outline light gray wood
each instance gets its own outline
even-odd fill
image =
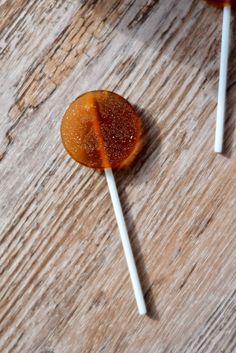
[[[236,21],[232,19],[233,33],[229,70],[225,154],[217,155],[213,153],[222,11],[207,7],[203,0],[114,0],[108,1],[0,0],[0,7],[0,105],[1,109],[0,132],[0,240],[0,352],[5,353],[195,353],[236,353],[236,137],[235,133],[236,111]],[[128,99],[139,110],[145,129],[145,140],[143,150],[133,167],[115,173],[148,308],[149,315],[143,318],[138,315],[104,175],[77,165],[64,151],[59,134],[60,122],[66,108],[81,92],[100,88],[113,90]]]

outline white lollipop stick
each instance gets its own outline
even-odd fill
[[[108,168],[109,169],[105,169],[105,173],[112,202],[121,238],[125,255],[127,262],[130,275],[135,297],[137,303],[138,309],[140,315],[145,315],[147,311],[139,279],[135,262],[130,243],[126,225],[124,218],[120,201],[112,169]]]
[[[222,40],[221,47],[220,72],[219,83],[218,98],[217,115],[216,122],[215,145],[215,153],[222,153],[223,147],[224,130],[225,110],[226,93],[227,85],[228,58],[229,56],[230,32],[231,8],[230,4],[224,6],[223,15]]]

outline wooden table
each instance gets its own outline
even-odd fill
[[[233,32],[229,70],[225,154],[217,156],[213,151],[218,81],[218,74],[222,11],[207,7],[203,0],[105,0],[101,1],[43,0],[1,0],[0,105],[1,109],[0,150],[1,255],[0,308],[0,353],[7,353],[231,353],[236,352],[236,87],[236,22],[232,18]],[[100,88],[113,90],[128,99],[140,113],[145,131],[143,151],[132,168],[115,173],[122,203],[148,308],[148,317],[138,315],[104,174],[78,166],[66,153],[61,143],[59,130],[61,119],[66,108],[81,92]]]

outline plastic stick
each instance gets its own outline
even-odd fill
[[[223,147],[224,128],[225,114],[225,106],[226,96],[227,82],[228,60],[229,55],[230,33],[231,8],[230,5],[224,5],[223,16],[222,39],[221,48],[220,71],[219,84],[218,97],[217,116],[216,121],[215,144],[215,153],[222,153]]]
[[[139,314],[143,315],[147,312],[145,303],[140,282],[138,275],[136,266],[127,230],[126,224],[124,218],[122,209],[117,189],[116,184],[112,170],[108,168],[109,169],[105,169],[105,173],[112,202],[117,222],[124,251],[130,275],[135,297],[137,303]]]

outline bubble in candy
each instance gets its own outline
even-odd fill
[[[64,147],[74,160],[88,167],[97,168],[120,168],[131,163],[139,151],[141,144],[142,129],[141,122],[139,117],[131,105],[124,98],[113,92],[103,90],[88,92],[78,97],[69,107],[64,115],[61,126],[61,136]]]

